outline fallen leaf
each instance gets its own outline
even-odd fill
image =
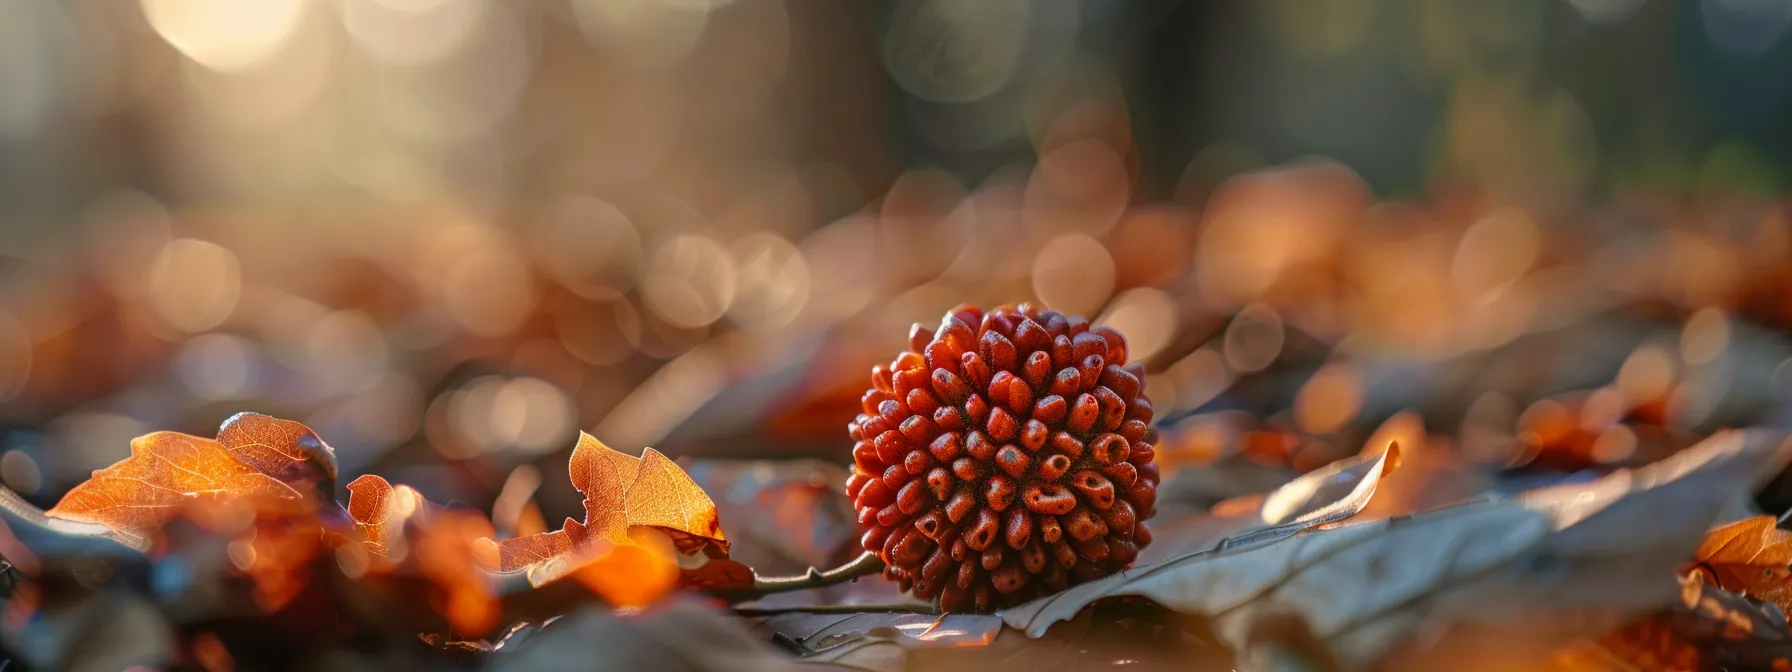
[[[570,480],[585,495],[586,521],[567,518],[559,530],[499,541],[479,539],[477,553],[481,567],[495,573],[525,572],[530,584],[537,587],[572,575],[614,604],[647,604],[675,585],[708,589],[734,589],[753,585],[753,571],[727,558],[728,544],[723,537],[713,500],[674,462],[649,447],[640,459],[614,451],[590,435],[582,433],[569,462]]]
[[[1037,672],[1063,672],[1102,669],[1135,670],[1221,671],[1234,669],[1232,652],[1215,641],[1200,622],[1151,605],[1117,603],[1101,605],[1054,629],[1042,640],[1029,639],[1021,632],[1003,627],[1001,619],[994,615],[891,612],[840,613],[793,611],[751,616],[756,634],[796,655],[805,663],[826,663],[859,670],[890,672],[911,670],[980,672],[993,669],[1016,669]]]
[[[613,615],[609,610],[589,609],[554,620],[517,646],[507,646],[487,659],[486,669],[498,671],[585,670],[596,672],[654,670],[686,672],[744,672],[789,670],[795,663],[754,638],[738,621],[708,607],[681,601],[629,615]]]
[[[395,545],[403,540],[404,522],[423,505],[421,496],[408,486],[394,487],[382,477],[368,473],[348,483],[349,499],[347,508],[357,530],[361,535],[361,542],[371,553],[390,558],[398,554]]]
[[[127,561],[141,557],[139,549],[120,542],[108,527],[51,517],[10,490],[0,487],[0,556],[30,577],[36,577],[41,570],[64,571],[77,568],[83,562]]]
[[[299,501],[304,496],[284,482],[245,463],[220,442],[164,430],[132,439],[130,457],[93,473],[92,478],[70,490],[59,503],[45,513],[51,517],[106,526],[122,542],[142,549],[148,545],[148,538],[195,500],[204,497],[230,498],[247,497]]]
[[[1673,602],[1677,590],[1670,577],[1714,519],[1764,473],[1773,473],[1786,462],[1783,447],[1763,433],[1724,432],[1659,464],[1614,474],[1589,485],[1554,488],[1514,498],[1494,498],[1411,516],[1301,530],[1289,536],[1221,544],[1214,550],[1132,569],[1002,612],[1003,621],[1036,637],[1099,599],[1123,595],[1140,596],[1180,612],[1213,618],[1215,633],[1239,650],[1247,650],[1264,619],[1296,618],[1344,667],[1369,667],[1418,632],[1453,624],[1536,631],[1540,641],[1571,638]],[[1575,619],[1539,617],[1563,612],[1577,614]]]
[[[1707,584],[1696,576],[1681,576],[1681,599],[1669,610],[1652,614],[1600,638],[1584,640],[1564,648],[1557,656],[1556,669],[1567,671],[1621,669],[1657,672],[1720,669],[1792,669],[1792,637],[1783,612],[1775,605],[1739,595]]]
[[[423,576],[435,587],[429,596],[434,608],[458,633],[476,636],[484,634],[497,625],[499,606],[495,590],[484,570],[489,535],[493,534],[492,524],[477,512],[436,507],[407,485],[393,486],[381,476],[363,475],[347,485],[350,495],[347,508],[361,537],[361,548],[378,560],[369,567],[385,574],[407,569]]]
[[[300,491],[319,493],[323,500],[333,500],[337,476],[337,466],[334,451],[304,424],[251,412],[242,412],[222,422],[216,440],[225,447],[238,459],[255,470],[280,480]]]
[[[1709,532],[1694,554],[1696,568],[1707,573],[1710,581],[1719,588],[1776,604],[1782,609],[1792,609],[1792,533],[1777,528],[1775,517],[1762,515],[1721,526]]]
[[[626,541],[628,524],[627,494],[639,475],[641,459],[615,451],[588,434],[581,432],[576,447],[569,460],[569,475],[573,486],[585,495],[584,506],[587,515],[585,523],[597,538],[619,543]]]
[[[628,525],[655,527],[721,543],[726,548],[715,505],[705,492],[677,465],[654,449],[647,448],[640,459],[633,482],[627,488],[624,503]],[[585,444],[581,436],[581,448]]]
[[[988,614],[947,614],[892,612],[875,612],[840,614],[792,611],[756,618],[756,629],[769,636],[774,636],[799,645],[810,654],[820,653],[845,645],[855,645],[870,640],[891,642],[907,648],[984,646],[992,642],[1003,627],[1002,619]]]
[[[1259,515],[1263,522],[1270,525],[1292,522],[1308,522],[1319,524],[1339,521],[1357,514],[1372,500],[1384,478],[1402,464],[1402,450],[1397,442],[1388,442],[1374,452],[1335,462],[1331,466],[1310,472],[1273,491],[1265,498]]]
[[[1139,563],[1155,562],[1213,548],[1216,544],[1237,545],[1290,536],[1306,528],[1342,521],[1358,514],[1374,499],[1379,487],[1401,461],[1402,450],[1391,444],[1388,450],[1346,458],[1327,467],[1304,474],[1265,495],[1250,499],[1228,500],[1236,510],[1224,515],[1184,515],[1170,521],[1155,522],[1152,527],[1155,542],[1140,553]]]
[[[1449,442],[1432,440],[1420,416],[1412,410],[1404,410],[1390,417],[1377,428],[1363,446],[1364,454],[1375,454],[1394,442],[1402,448],[1398,467],[1380,485],[1373,499],[1359,513],[1363,519],[1404,515],[1468,501],[1490,489],[1494,482],[1483,470],[1464,458]]]

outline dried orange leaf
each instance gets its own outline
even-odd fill
[[[585,495],[586,520],[582,522],[567,517],[560,531],[521,535],[513,539],[482,544],[481,555],[489,571],[512,572],[529,569],[531,582],[538,585],[564,576],[611,546],[629,543],[626,497],[630,484],[637,479],[640,458],[617,452],[588,434],[582,432],[569,462],[569,474],[572,484]]]
[[[370,474],[359,477],[347,486],[349,493],[348,511],[362,537],[362,543],[367,550],[378,555],[390,557],[393,553],[395,542],[402,538],[404,522],[420,507],[421,497],[408,486],[394,487],[382,477]]]
[[[752,570],[726,558],[727,549],[713,501],[679,466],[650,447],[640,459],[614,451],[583,432],[569,462],[570,481],[585,495],[586,521],[566,519],[561,530],[497,541],[480,539],[476,554],[482,568],[499,573],[525,571],[533,586],[572,576],[615,604],[643,604],[670,589],[674,584],[722,589],[752,585]]]
[[[216,441],[173,432],[155,432],[132,440],[130,457],[94,473],[90,480],[73,488],[47,515],[68,520],[104,525],[127,544],[144,547],[146,538],[179,513],[183,507],[203,497],[260,497],[278,500],[301,500],[301,494],[279,479],[262,472],[234,456],[226,447]]]
[[[259,471],[304,491],[312,488],[327,494],[334,490],[337,477],[337,465],[333,450],[310,429],[301,423],[245,411],[228,418],[220,427],[216,440],[242,462]]]
[[[1707,571],[1717,587],[1778,605],[1783,609],[1792,609],[1792,532],[1777,529],[1775,517],[1762,515],[1722,526],[1710,531],[1694,554],[1699,568]]]
[[[627,496],[630,486],[638,477],[641,459],[615,451],[587,433],[581,432],[578,443],[569,461],[570,478],[575,488],[585,495],[584,504],[587,514],[584,527],[598,538],[617,543],[626,543],[629,518],[627,514]]]
[[[488,571],[506,573],[527,570],[532,585],[538,586],[563,577],[616,545],[605,540],[595,539],[584,525],[575,519],[567,518],[561,530],[494,542],[490,538],[478,540],[480,565]]]
[[[628,488],[626,506],[628,524],[666,528],[717,541],[725,541],[714,503],[704,491],[676,464],[654,449],[646,448],[633,484]]]

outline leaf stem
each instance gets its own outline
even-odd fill
[[[860,577],[875,574],[886,566],[874,553],[866,552],[843,565],[825,571],[812,567],[803,575],[779,577],[763,577],[755,575],[752,587],[718,592],[718,594],[732,602],[746,601],[772,594],[830,586],[853,581]]]
[[[735,615],[746,618],[775,616],[783,614],[799,613],[822,614],[851,614],[885,612],[904,613],[937,613],[932,605],[916,603],[882,603],[880,604],[832,604],[797,606],[771,608],[737,607],[733,609]]]

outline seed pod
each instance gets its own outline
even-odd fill
[[[1077,397],[1076,401],[1071,408],[1067,422],[1067,427],[1071,433],[1078,435],[1088,435],[1096,425],[1100,415],[1099,403],[1093,394],[1083,393]]]
[[[913,515],[919,512],[926,505],[930,503],[930,494],[924,481],[918,480],[912,480],[899,490],[896,503],[900,511],[906,515]]]
[[[942,507],[936,506],[916,517],[914,521],[914,528],[930,538],[937,541],[942,539],[949,526]]]
[[[1043,351],[1050,346],[1050,336],[1041,325],[1029,318],[1022,318],[1015,329],[1014,341],[1018,349],[1029,352]]]
[[[939,435],[940,431],[930,418],[922,415],[911,415],[903,420],[899,425],[899,432],[912,443],[923,445],[930,443],[932,439]]]
[[[856,504],[859,508],[868,508],[877,509],[890,504],[894,502],[895,493],[883,484],[882,480],[879,478],[869,481],[859,494]]]
[[[861,407],[865,415],[875,415],[879,406],[884,401],[894,399],[893,389],[873,389],[866,392],[861,399]],[[886,373],[881,382],[884,387],[890,387],[890,381]]]
[[[1047,382],[1052,377],[1054,372],[1048,354],[1043,352],[1034,352],[1029,355],[1022,366],[1021,375],[1030,387],[1037,389],[1044,387]]]
[[[997,443],[1003,443],[1012,441],[1018,437],[1019,429],[1019,424],[1017,420],[1006,408],[997,408],[993,409],[988,420],[988,438]]]
[[[958,491],[946,504],[944,509],[949,521],[954,524],[963,522],[977,507],[977,498],[969,486]]]
[[[964,450],[962,442],[962,436],[957,432],[947,432],[935,438],[929,447],[929,453],[941,463],[949,463],[961,456]]]
[[[993,331],[985,331],[981,339],[980,346],[983,360],[995,370],[1006,371],[1014,371],[1018,362],[1014,344],[1001,334]]]
[[[955,569],[956,562],[952,561],[948,548],[943,547],[937,547],[921,567],[921,575],[930,580],[936,581],[943,577],[947,571]]]
[[[1138,472],[1132,464],[1124,462],[1118,464],[1110,465],[1101,469],[1102,473],[1110,478],[1118,487],[1129,488],[1138,480]]]
[[[885,561],[885,576],[921,599],[933,599],[941,609],[986,611],[1022,602],[1128,567],[1152,537],[1141,522],[1154,512],[1158,482],[1151,401],[1145,397],[1144,368],[1126,361],[1126,342],[1110,327],[1090,327],[1087,320],[1024,304],[985,312],[967,305],[951,309],[934,330],[918,324],[909,329],[908,349],[873,369],[869,389],[860,397],[860,413],[849,424],[852,471],[845,485],[863,531],[859,543]]]
[[[965,416],[973,426],[985,428],[991,410],[988,404],[980,394],[972,394],[964,403]]]
[[[1143,398],[1135,398],[1128,403],[1125,416],[1127,420],[1148,423],[1154,418],[1154,410],[1149,399]]]
[[[917,352],[924,351],[926,347],[934,338],[934,332],[919,322],[912,324],[909,334],[909,350]]]
[[[1070,490],[1057,483],[1036,483],[1028,486],[1022,493],[1022,504],[1029,510],[1042,515],[1061,515],[1069,512],[1075,505],[1075,499]]]
[[[1078,369],[1084,391],[1089,391],[1098,386],[1099,376],[1105,364],[1104,358],[1097,355],[1092,355],[1080,361]]]
[[[889,466],[884,472],[882,479],[887,488],[893,490],[898,490],[909,482],[913,477],[900,462]]]
[[[933,546],[933,542],[923,534],[912,532],[905,536],[895,547],[892,560],[898,567],[918,567],[929,555]]]
[[[1093,327],[1090,332],[1100,336],[1107,342],[1108,348],[1107,359],[1116,364],[1125,365],[1127,357],[1126,344],[1123,336],[1110,326]]]
[[[954,405],[963,403],[970,393],[970,387],[958,376],[949,371],[941,370],[935,370],[931,378],[931,386],[940,399]]]
[[[889,527],[894,527],[898,523],[903,521],[906,517],[901,511],[897,504],[893,503],[883,508],[878,510],[875,519],[878,524]],[[912,529],[912,526],[904,529]]]
[[[892,379],[892,372],[884,363],[873,366],[872,375],[873,388],[870,392],[880,392],[885,394],[884,398],[894,398],[888,395],[893,394]],[[872,413],[876,406],[876,402],[872,402],[867,408],[866,413]],[[869,399],[871,395],[868,393],[865,398]]]
[[[925,348],[924,356],[930,368],[937,371],[942,370],[957,374],[961,374],[959,355],[963,352],[953,348],[942,342],[935,341]]]
[[[1053,337],[1050,350],[1053,366],[1060,369],[1068,366],[1073,361],[1072,356],[1073,352],[1071,341],[1067,336],[1059,335]]]
[[[1089,441],[1089,457],[1097,465],[1105,466],[1124,461],[1130,451],[1127,443],[1123,437],[1117,434],[1109,433],[1100,435]]]
[[[1063,517],[1063,525],[1067,533],[1074,539],[1081,541],[1085,541],[1096,538],[1106,536],[1109,531],[1104,521],[1100,520],[1089,508],[1079,506]]]
[[[1005,555],[1004,547],[997,545],[993,545],[983,552],[980,557],[980,564],[985,571],[993,570],[1001,565]]]
[[[1024,548],[1020,549],[1020,558],[1022,565],[1028,572],[1037,574],[1043,571],[1047,560],[1044,548],[1036,540],[1028,543]]]
[[[1018,564],[1011,561],[1009,563],[991,571],[990,578],[992,587],[998,592],[1004,595],[1011,594],[1022,588],[1031,579],[1031,574]]]
[[[926,479],[929,489],[937,500],[947,500],[957,482],[949,470],[943,467],[936,467],[929,471]]]
[[[981,479],[986,472],[985,464],[972,457],[960,457],[952,463],[952,472],[957,478],[963,481],[975,481]]]
[[[1101,474],[1092,470],[1081,470],[1071,475],[1070,487],[1078,492],[1089,505],[1096,509],[1108,509],[1115,504],[1115,490],[1113,484]],[[898,502],[903,501],[899,492]]]
[[[971,458],[980,462],[988,462],[993,459],[998,447],[996,443],[992,442],[983,432],[973,431],[966,439],[966,450]]]
[[[964,531],[964,537],[968,546],[972,549],[980,552],[987,549],[999,534],[999,518],[997,513],[987,508],[979,510],[968,527]]]
[[[1054,543],[1052,547],[1053,553],[1058,564],[1066,568],[1074,567],[1077,563],[1077,555],[1075,551],[1067,540],[1061,539]]]
[[[1076,368],[1064,368],[1057,372],[1052,381],[1050,391],[1052,395],[1064,398],[1072,398],[1081,392],[1081,374]]]
[[[1020,433],[1020,445],[1030,452],[1036,452],[1043,448],[1050,435],[1050,430],[1043,421],[1036,418],[1027,420]]]
[[[1076,335],[1072,340],[1074,360],[1080,362],[1091,356],[1100,356],[1105,357],[1107,353],[1106,341],[1097,335],[1086,333]]]
[[[930,471],[938,462],[928,451],[911,451],[906,456],[903,463],[904,469],[912,475],[918,475]]]
[[[853,473],[848,478],[846,482],[846,493],[849,498],[856,499],[864,486],[871,478],[864,473]]]
[[[1118,429],[1125,418],[1126,404],[1115,392],[1104,386],[1097,386],[1094,393],[1098,402],[1101,412],[1099,426],[1099,431],[1112,431]]]
[[[987,388],[990,382],[993,371],[983,358],[973,351],[961,354],[960,359],[964,378],[974,388]]]
[[[1140,380],[1120,367],[1109,365],[1103,369],[1099,381],[1101,386],[1105,387],[1115,392],[1124,400],[1130,401],[1136,399],[1140,388]]]
[[[1082,457],[1086,446],[1067,432],[1060,431],[1054,434],[1050,443],[1051,448],[1056,452],[1065,456],[1074,461]]]
[[[985,499],[990,509],[999,512],[1007,510],[1012,504],[1018,492],[1013,480],[1002,474],[995,474],[988,479],[985,491]]]
[[[1070,457],[1060,454],[1054,454],[1041,461],[1038,469],[1035,475],[1037,479],[1043,482],[1055,482],[1063,476],[1070,469],[1072,462]]]
[[[1005,540],[1010,547],[1018,550],[1022,548],[1029,542],[1032,532],[1034,515],[1023,508],[1013,508],[1008,513],[1005,529]]]
[[[1024,478],[1031,466],[1031,458],[1014,445],[1007,445],[998,450],[995,460],[997,466],[1004,472],[1014,479]]]
[[[860,441],[855,444],[852,454],[854,465],[861,471],[869,473],[874,472],[881,472],[882,463],[872,443]]]
[[[1103,509],[1097,509],[1096,514],[1107,524],[1111,537],[1130,538],[1134,536],[1137,521],[1137,517],[1131,503],[1122,499],[1114,502],[1113,506]]]

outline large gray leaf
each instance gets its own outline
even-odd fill
[[[854,669],[894,672],[907,669],[911,652],[918,649],[988,646],[1002,630],[1003,622],[992,615],[873,612],[849,614],[802,612],[785,612],[757,619],[755,629],[762,635],[791,649],[809,663],[830,663]]]
[[[772,671],[789,669],[794,662],[777,654],[746,631],[738,621],[703,605],[689,602],[673,602],[641,613],[619,616],[597,609],[587,609],[559,619],[547,625],[512,650],[510,646],[486,658],[486,669],[497,671],[580,670],[599,672],[642,670],[673,670],[692,672]]]
[[[1358,523],[1309,527],[1285,536],[1258,534],[1244,541],[1227,540],[1216,549],[1126,571],[1002,612],[1004,622],[1035,637],[1099,599],[1124,595],[1143,597],[1180,612],[1211,617],[1217,635],[1242,652],[1264,643],[1265,624],[1293,619],[1340,664],[1353,669],[1371,665],[1397,646],[1451,624],[1482,625],[1564,641],[1638,612],[1672,604],[1677,591],[1673,569],[1692,552],[1706,530],[1735,497],[1744,496],[1761,474],[1772,474],[1787,459],[1778,437],[1761,432],[1725,432],[1660,464],[1615,474],[1589,484],[1559,487],[1510,498],[1492,498],[1416,515]],[[1573,611],[1577,618],[1538,618]]]

